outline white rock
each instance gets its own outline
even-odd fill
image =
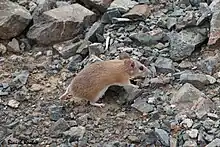
[[[17,101],[12,99],[13,100],[9,100],[8,105],[9,106],[13,108],[18,108],[19,104],[21,104]]]
[[[185,127],[191,128],[193,124],[193,120],[191,119],[187,119],[189,118],[186,119],[181,122],[181,126],[182,125]]]
[[[198,130],[196,129],[190,129],[192,130],[187,130],[186,133],[193,139],[197,138],[198,134]]]

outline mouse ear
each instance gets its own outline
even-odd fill
[[[133,60],[129,59],[125,59],[124,63],[126,63],[124,64],[130,68],[130,69],[134,69],[135,65],[135,62]]]
[[[126,59],[130,59],[130,57],[128,53],[124,52],[123,52],[119,54],[119,59],[122,60]]]

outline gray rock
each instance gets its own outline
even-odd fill
[[[154,108],[154,106],[150,104],[147,103],[147,99],[138,98],[138,100],[137,98],[131,106],[139,111],[143,113],[148,113],[153,112]]]
[[[41,18],[40,18],[43,13],[44,12],[48,11],[56,7],[56,0],[39,0],[39,4],[38,5],[34,10],[33,15],[32,13],[33,19],[33,21],[35,24],[40,22],[41,20]]]
[[[79,4],[73,4],[69,6],[65,6],[54,9],[47,11],[42,14],[42,18],[39,23],[34,24],[29,30],[27,34],[28,38],[36,41],[37,43],[46,45],[71,39],[82,33],[84,27],[87,27],[91,25],[96,19],[96,14]]]
[[[13,82],[15,82],[17,84],[21,85],[25,85],[28,79],[29,75],[29,71],[25,70],[20,71],[22,72],[15,73],[15,77],[16,76],[13,80]]]
[[[215,56],[211,56],[207,57],[204,59],[198,62],[199,69],[203,71],[203,72],[207,74],[212,75],[218,65],[219,59],[219,54],[218,52]]]
[[[31,14],[23,7],[19,5],[8,0],[5,0],[0,2],[0,13],[4,15],[1,15],[0,18],[0,38],[3,39],[10,39],[19,35],[23,32],[30,22],[32,18]]]
[[[168,133],[162,129],[159,129],[155,128],[155,132],[158,138],[164,146],[169,146],[170,145],[170,141]]]
[[[9,106],[13,108],[18,108],[20,104],[18,101],[11,99],[13,100],[9,100],[8,105]]]
[[[218,41],[220,37],[220,33],[219,29],[220,25],[220,20],[219,22],[220,18],[219,16],[220,14],[220,2],[218,0],[214,0],[210,5],[209,7],[210,7],[212,12],[212,16],[210,24],[210,31],[208,45],[213,45]]]
[[[195,47],[199,45],[204,42],[207,37],[207,32],[202,30],[198,28],[189,28],[184,30],[183,30],[179,33],[175,32],[171,32],[169,35],[170,41],[170,56],[174,61],[178,61],[183,59],[191,55],[192,53],[195,49]]]
[[[130,38],[131,39],[140,43],[144,45],[150,46],[151,45],[155,45],[161,41],[162,41],[165,36],[164,35],[163,30],[162,32],[159,28],[158,30],[153,30],[156,32],[154,33],[155,32],[139,33],[134,33],[129,36]]]
[[[186,119],[184,119],[181,123],[181,125],[185,127],[186,128],[191,128],[193,124],[193,120],[188,118]]]
[[[112,23],[113,22],[113,18],[120,18],[122,16],[119,10],[117,9],[111,9],[113,10],[109,10],[103,14],[102,19],[101,17],[101,22],[104,23]]]
[[[82,139],[84,135],[86,130],[85,127],[81,126],[77,126],[79,127],[71,127],[70,130],[64,132],[62,133],[66,136],[70,136],[72,138],[76,139],[76,138],[80,140]]]
[[[132,143],[139,143],[140,141],[138,137],[133,135],[129,135],[128,138]]]
[[[197,138],[198,134],[198,130],[196,129],[190,129],[192,130],[187,130],[186,133],[193,139]]]
[[[69,126],[67,122],[62,118],[61,118],[55,122],[49,129],[49,133],[51,137],[60,137],[64,131],[65,132],[68,128],[69,130]]]
[[[181,29],[189,27],[196,26],[197,21],[196,20],[195,12],[193,11],[186,11],[186,13],[183,18],[179,19],[178,20],[177,24],[176,25],[177,30],[181,30]]]
[[[78,48],[76,52],[78,54],[80,54],[84,57],[86,57],[88,53],[89,52],[88,47],[91,43],[91,42],[87,40],[83,40],[85,41],[82,41],[82,43]]]
[[[177,19],[174,17],[168,17],[167,23],[167,27],[169,30],[177,24]]]
[[[62,112],[64,111],[62,110],[63,108],[64,107],[60,106],[53,105],[49,107],[50,120],[55,121],[59,120],[63,115]]]
[[[7,50],[6,46],[1,43],[0,44],[0,54],[5,54]]]
[[[20,47],[19,46],[19,42],[14,38],[13,37],[12,41],[9,42],[7,46],[9,51],[16,53],[21,53]]]
[[[66,59],[72,56],[76,55],[76,53],[78,49],[83,42],[84,41],[74,42],[74,40],[69,40],[67,41],[56,44],[53,45],[53,48],[56,49],[63,58]]]
[[[107,9],[110,4],[111,4],[112,0],[82,0],[80,1],[84,3],[84,4],[93,8],[95,8],[101,12],[102,13],[104,13]]]
[[[138,0],[139,4],[150,4],[150,0]]]
[[[83,59],[81,55],[77,54],[73,56],[72,56],[68,65],[67,64],[67,69],[72,72],[76,72],[80,67],[79,64]]]
[[[212,119],[214,120],[218,120],[219,118],[220,117],[216,114],[212,113],[208,113],[207,116]]]
[[[204,147],[215,147],[220,146],[220,139],[219,138],[215,138],[214,140]]]
[[[193,85],[198,88],[202,88],[206,85],[210,84],[210,82],[206,75],[202,74],[182,74],[180,77],[180,81],[184,83],[189,83]]]
[[[191,111],[194,111],[195,112],[197,117],[200,119],[212,110],[215,110],[216,108],[215,104],[208,98],[202,97],[201,97],[195,102],[194,103],[194,104],[192,108],[191,107]]]
[[[205,135],[204,139],[209,142],[210,142],[214,139],[214,135],[209,134],[205,134]]]
[[[104,48],[102,44],[100,43],[92,43],[94,44],[90,44],[89,47],[89,54],[92,55],[92,54],[98,56],[99,56],[104,53]]]
[[[174,72],[174,68],[173,61],[172,60],[168,58],[158,57],[156,61],[155,62],[155,66],[157,70],[157,72],[166,73],[170,73]]]
[[[186,141],[183,145],[183,147],[197,147],[198,146],[196,142],[197,141],[191,140]]]
[[[170,77],[158,77],[154,78],[151,78],[150,81],[150,86],[153,87],[161,87],[162,86],[170,83],[171,79]]]
[[[56,6],[59,7],[66,6],[70,5],[70,1],[66,2],[67,1],[56,1]]]
[[[176,103],[180,104],[187,103],[191,103],[196,100],[198,100],[201,96],[202,98],[203,93],[192,85],[193,84],[185,83],[178,91],[178,92],[174,94],[171,100],[171,103]]]
[[[85,39],[87,39],[92,42],[97,42],[98,41],[97,37],[97,33],[98,34],[102,36],[104,31],[104,24],[100,22],[95,22],[91,27],[87,33],[86,32]]]
[[[126,12],[131,8],[132,8],[137,4],[139,4],[137,2],[130,0],[115,0],[110,4],[110,8],[109,6],[108,10],[111,9],[118,9],[122,12]]]
[[[130,8],[129,12],[126,13],[122,16],[130,19],[145,19],[151,14],[151,10],[147,4],[143,4],[141,5],[135,5],[131,10]]]

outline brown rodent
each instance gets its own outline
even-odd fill
[[[87,66],[82,70],[73,78],[66,91],[59,99],[62,100],[73,98],[83,99],[89,101],[91,105],[101,107],[102,107],[106,104],[100,103],[96,103],[104,94],[108,88],[110,86],[115,85],[124,86],[129,85],[138,88],[138,86],[130,83],[130,78],[133,78],[139,76],[145,76],[145,75],[149,70],[142,64],[140,62],[130,58],[128,54],[124,53],[119,54],[119,59],[110,60],[97,62],[91,64]]]

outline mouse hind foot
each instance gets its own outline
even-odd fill
[[[90,102],[90,105],[102,108],[103,107],[106,105],[103,103]]]

